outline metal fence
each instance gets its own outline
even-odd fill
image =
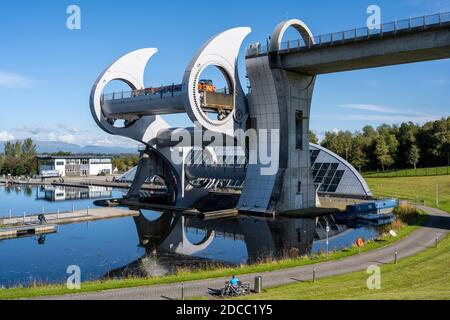
[[[156,91],[151,90],[153,89],[148,89],[127,91],[108,93],[110,94],[104,94],[101,96],[101,100],[104,101],[120,102],[127,99],[132,99],[139,98],[147,100],[160,99],[168,98],[178,96],[182,94],[182,89],[177,86],[173,87],[175,88],[170,88],[166,90]]]
[[[270,51],[284,51],[308,49],[324,46],[332,46],[339,43],[364,40],[372,38],[385,36],[400,33],[424,30],[428,28],[446,26],[450,25],[450,11],[442,13],[407,19],[381,24],[370,28],[369,27],[357,28],[350,30],[315,36],[306,40],[302,38],[281,43],[279,48],[269,48],[269,46],[258,46],[252,45],[247,51],[247,56],[267,54]]]
[[[450,167],[437,167],[433,168],[417,168],[416,170],[412,169],[398,170],[394,170],[382,172],[368,172],[363,174],[364,178],[385,178],[408,177],[420,177],[433,176],[450,175]]]

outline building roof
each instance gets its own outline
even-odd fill
[[[64,159],[68,160],[77,159],[110,159],[114,158],[112,156],[98,155],[77,155],[63,156],[43,155],[39,155],[35,158],[38,160],[59,160]]]
[[[346,173],[348,178],[353,178],[351,179],[342,179],[347,181],[345,183],[352,185],[353,192],[348,192],[348,190],[343,193],[341,188],[341,194],[362,195],[369,196],[373,195],[367,183],[360,173],[347,161],[338,155],[331,151],[319,145],[311,143],[310,146],[310,150],[318,150],[323,152],[346,168]],[[361,190],[358,194],[354,193],[358,184],[361,186]],[[340,180],[338,188],[340,190],[340,186],[344,184]],[[311,165],[314,165],[315,161],[311,160]],[[324,175],[323,180],[326,178]]]

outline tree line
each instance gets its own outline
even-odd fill
[[[112,160],[112,162],[114,167],[120,172],[125,172],[129,170],[138,165],[139,159],[139,155],[124,155],[116,157]]]
[[[410,122],[399,125],[390,125],[384,124],[378,127],[366,126],[359,132],[342,131],[336,132],[326,132],[325,137],[319,144],[332,151],[348,161],[360,171],[365,171],[399,169],[423,167],[450,166],[450,117],[420,125]],[[0,174],[10,174],[16,176],[37,174],[37,170],[35,158],[37,154],[36,146],[30,138],[23,141],[6,142],[4,148],[4,154],[0,156]],[[138,164],[139,155],[121,155],[113,158],[113,165],[120,172],[125,172]],[[311,142],[318,144],[319,140],[314,133],[310,131],[309,138]],[[59,156],[70,155],[70,153],[61,152],[53,154]]]
[[[23,141],[6,142],[4,146],[4,153],[0,155],[0,175],[25,176],[31,176],[38,173],[36,158],[37,154],[37,148],[32,139],[30,138]],[[139,161],[139,155],[116,155],[112,161],[114,167],[118,169],[119,172],[124,172],[129,170],[137,165]],[[48,155],[55,156],[62,156],[60,157],[72,156],[71,152],[58,151],[60,152],[51,153]]]
[[[326,132],[324,139],[321,141],[321,145],[337,154],[349,162],[360,171],[386,170],[425,167],[446,166],[450,165],[450,117],[420,125],[410,122],[399,125],[390,125],[384,124],[376,128],[367,125],[359,132],[342,131],[336,132]],[[317,136],[310,132],[311,141],[318,141]]]
[[[36,146],[31,139],[27,139],[23,141],[10,142],[6,142],[4,146],[4,155],[0,155],[0,174],[5,174],[6,175],[10,174],[14,176],[32,175],[37,172],[37,167],[35,159],[37,154]]]

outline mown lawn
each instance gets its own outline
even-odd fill
[[[438,183],[439,197],[439,208],[450,213],[450,176],[431,176],[427,177],[390,178],[365,178],[375,196],[382,197],[393,197],[420,203],[424,201],[426,206],[436,207],[436,186]]]
[[[283,300],[306,300],[310,299],[337,300],[353,299],[368,300],[375,300],[386,299],[393,300],[412,299],[429,300],[433,299],[450,300],[450,237],[448,237],[439,245],[438,249],[431,248],[417,255],[400,261],[397,265],[391,264],[381,266],[381,290],[369,290],[366,285],[369,275],[365,272],[360,272],[317,280],[315,283],[305,282],[269,289],[264,294],[249,296],[244,299]]]
[[[302,300],[313,299],[371,299],[375,300],[384,299],[450,299],[450,239],[448,236],[440,245],[438,249],[430,249],[416,256],[400,261],[398,265],[382,265],[382,290],[369,290],[366,285],[368,274],[361,272],[322,279],[315,283],[301,283],[269,289],[264,294],[247,297],[249,299],[274,299],[287,300],[298,299]],[[380,197],[392,197],[421,203],[425,202],[426,206],[436,207],[436,183],[439,187],[439,208],[450,213],[450,176],[430,176],[426,177],[388,178],[365,178],[375,196]]]
[[[372,178],[379,177],[377,178],[398,177],[404,177],[425,176],[450,175],[450,167],[435,167],[433,168],[406,169],[392,171],[378,172],[367,172],[362,174],[366,178]]]

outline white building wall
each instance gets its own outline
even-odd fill
[[[54,170],[56,170],[58,171],[60,176],[64,177],[66,176],[65,172],[66,174],[65,168],[66,164],[66,160],[64,159],[58,159],[54,160]]]
[[[98,175],[103,172],[109,172],[110,175],[112,172],[112,164],[110,160],[109,159],[109,163],[99,163],[106,160],[102,159],[104,160],[91,159],[90,162],[89,169],[89,173],[91,176],[95,176]]]

